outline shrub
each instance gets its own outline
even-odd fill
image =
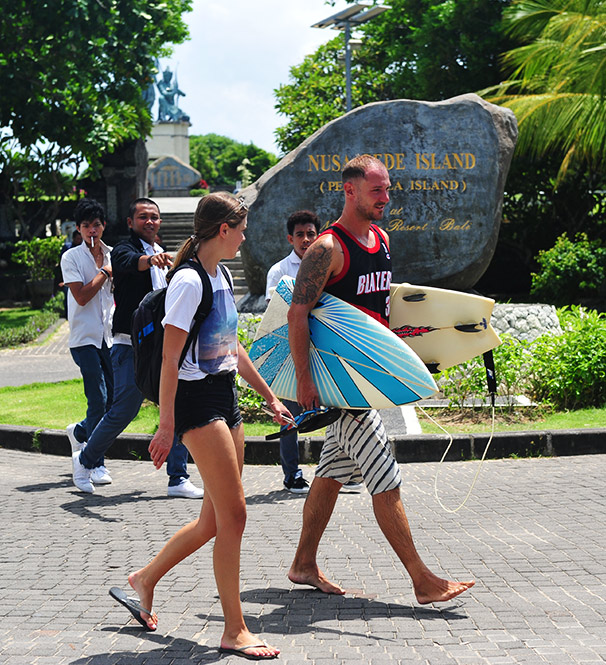
[[[56,313],[59,317],[63,316],[65,311],[65,302],[66,294],[62,291],[58,291],[54,296],[45,303],[43,307],[43,311],[48,312],[52,312]]]
[[[606,315],[577,306],[558,309],[558,314],[563,335],[546,334],[531,342],[517,340],[507,334],[502,336],[502,344],[494,349],[495,369],[499,395],[508,397],[525,395],[535,401],[546,403],[560,410],[599,407],[606,404]],[[487,391],[484,367],[480,359],[476,358],[444,371],[438,376],[439,386],[453,407],[462,408],[464,403],[469,400],[484,401]],[[509,410],[513,409],[513,401],[509,400]]]
[[[486,393],[486,376],[484,367],[480,359],[475,358],[444,370],[437,376],[437,383],[443,394],[449,401],[449,407],[461,409],[470,401],[483,401]]]
[[[497,394],[508,398],[508,407],[511,411],[514,406],[513,396],[527,393],[529,387],[528,378],[529,364],[531,359],[527,342],[517,340],[510,335],[504,334],[502,338],[502,344],[493,350],[497,385]],[[465,403],[474,402],[478,404],[484,404],[488,389],[485,366],[481,357],[477,357],[443,371],[438,377],[438,384],[445,397],[449,399],[451,407],[463,409]]]
[[[246,418],[262,421],[271,419],[264,413],[263,408],[264,400],[258,393],[243,383],[239,388],[239,403],[241,410]],[[262,317],[240,315],[238,329],[238,339],[247,352],[253,341],[258,326]]]
[[[59,319],[59,315],[54,311],[44,309],[31,317],[25,325],[16,328],[0,329],[0,348],[3,348],[31,342],[38,338],[41,334]]]
[[[30,279],[53,279],[60,258],[61,250],[65,241],[65,236],[53,236],[45,238],[34,238],[30,240],[20,240],[15,245],[15,250],[12,255],[12,261],[26,266]]]
[[[531,392],[533,398],[548,401],[559,409],[577,409],[604,405],[606,401],[606,318],[604,314],[576,306],[563,308],[558,311],[563,334],[558,336],[545,335],[536,340],[532,346],[532,370],[530,378]]]
[[[558,237],[554,246],[550,249],[540,251],[536,259],[541,269],[538,273],[532,273],[531,294],[555,305],[579,304],[587,299],[595,298],[602,295],[605,286],[606,250],[599,240],[590,241],[585,233],[576,234],[574,241],[570,240],[565,233]]]
[[[199,197],[201,198],[209,194],[209,189],[201,188],[203,189],[190,189],[189,192],[189,196],[194,197]]]

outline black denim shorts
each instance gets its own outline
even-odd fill
[[[175,401],[175,431],[180,441],[184,433],[194,429],[199,428],[217,420],[223,420],[230,429],[237,427],[242,423],[242,418],[239,410],[235,376],[232,372],[227,374],[209,375],[202,379],[194,381],[179,380]]]

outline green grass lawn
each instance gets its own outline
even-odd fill
[[[33,309],[28,307],[19,307],[13,308],[0,309],[0,327],[5,328],[17,328],[25,325],[33,315],[40,313],[40,310]]]
[[[86,404],[81,379],[53,383],[38,383],[25,386],[0,388],[0,423],[50,429],[64,429],[67,424],[81,420],[85,416]],[[495,431],[541,430],[595,428],[606,427],[606,409],[586,409],[568,412],[552,412],[537,408],[522,407],[512,414],[498,408]],[[450,433],[490,432],[491,422],[490,412],[467,409],[462,416],[457,410],[439,409],[425,409]],[[155,405],[145,402],[136,419],[127,427],[126,432],[151,434],[155,432],[158,422],[158,410]],[[248,436],[263,436],[277,430],[277,424],[269,422],[248,422],[245,417],[245,431]],[[417,410],[424,433],[441,433],[440,429],[424,418],[423,414]]]
[[[82,420],[86,411],[86,402],[81,378],[53,383],[37,383],[24,386],[0,388],[0,424],[4,424],[53,429],[63,429],[68,424]],[[131,433],[153,434],[157,430],[158,420],[158,407],[145,401],[137,416],[124,431]],[[276,423],[245,423],[246,435],[263,436],[277,430]]]
[[[497,408],[495,414],[495,432],[596,428],[606,427],[606,408],[593,408],[561,412],[551,412],[545,409],[534,407],[518,407],[512,414],[504,409]],[[483,433],[491,431],[492,425],[491,413],[489,409],[465,409],[465,411],[429,408],[424,410],[449,433]],[[441,429],[432,422],[418,409],[417,412],[423,433],[436,434],[443,433]]]

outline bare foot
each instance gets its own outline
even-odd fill
[[[295,571],[293,565],[288,573],[288,577],[290,581],[296,584],[303,584],[312,586],[327,594],[334,594],[341,595],[345,594],[345,590],[339,586],[329,581],[317,566],[312,567]]]
[[[231,640],[225,633],[221,640],[220,652],[235,655],[239,655],[245,658],[260,660],[267,660],[277,658],[281,650],[269,645],[256,636],[251,634],[247,629]]]
[[[129,575],[128,580],[129,584],[139,597],[140,603],[142,607],[151,609],[153,606],[153,588],[145,584],[141,571],[137,571]],[[156,630],[158,621],[157,615],[152,611],[151,615],[140,611],[140,615],[151,631]]]
[[[445,602],[450,600],[472,587],[476,581],[458,582],[441,579],[431,573],[431,577],[427,579],[417,586],[415,586],[415,593],[417,600],[420,604],[425,604],[437,602]]]

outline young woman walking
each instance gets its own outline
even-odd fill
[[[258,660],[275,658],[280,652],[249,632],[242,615],[239,578],[241,542],[246,519],[245,499],[241,479],[244,451],[244,436],[234,379],[237,372],[266,400],[277,422],[284,424],[283,416],[290,416],[289,411],[276,397],[258,373],[237,338],[237,313],[233,293],[218,262],[234,257],[244,239],[247,210],[244,202],[226,193],[212,193],[200,200],[194,218],[194,234],[184,242],[175,259],[175,268],[187,261],[199,261],[209,276],[213,291],[213,307],[179,370],[178,362],[196,311],[202,297],[202,282],[196,270],[184,269],[174,273],[167,290],[163,360],[160,388],[160,413],[159,428],[148,448],[156,469],[162,466],[172,445],[174,431],[179,435],[191,454],[204,481],[205,495],[199,518],[180,529],[148,565],[128,576],[129,584],[138,593],[140,604],[125,596],[118,598],[147,630],[156,630],[157,616],[151,611],[154,589],[157,583],[175,565],[214,538],[213,564],[215,577],[225,619],[220,651]]]

